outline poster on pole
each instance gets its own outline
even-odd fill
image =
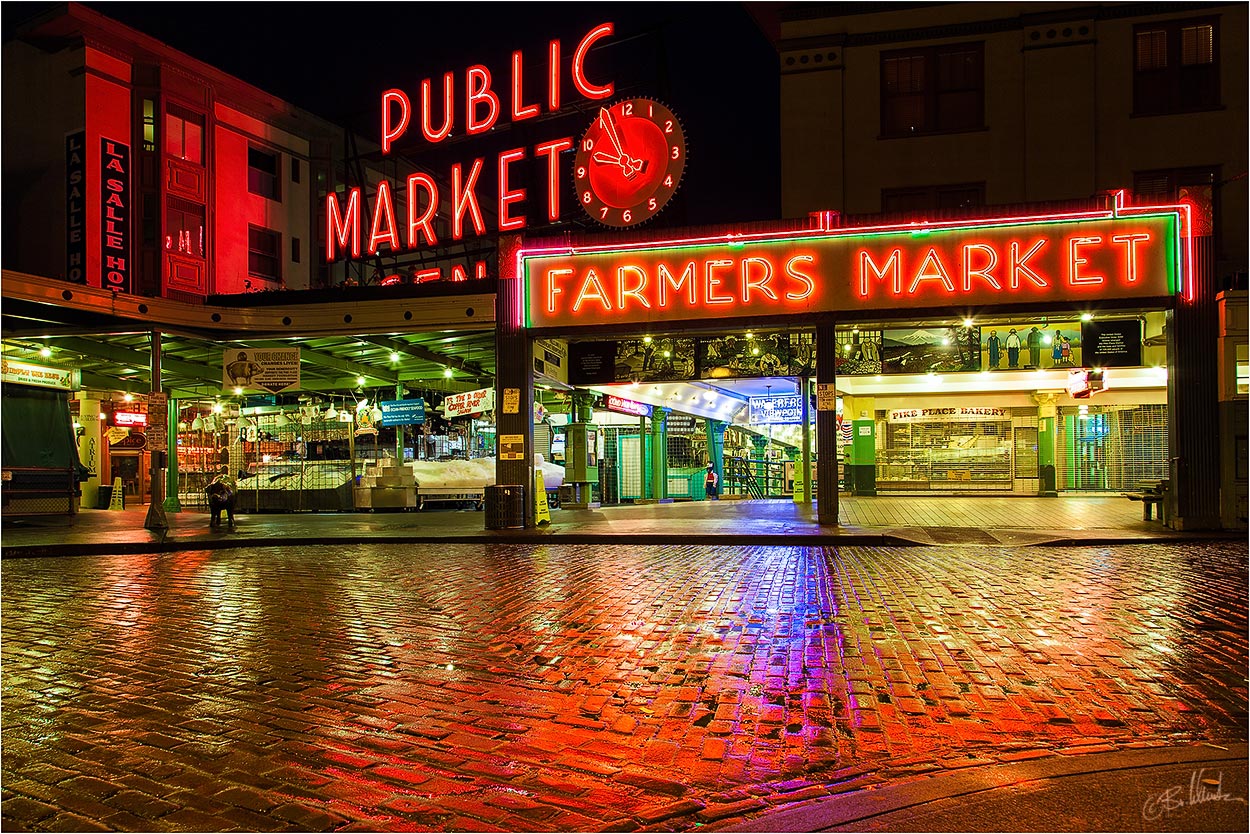
[[[244,390],[265,390],[273,393],[298,388],[300,384],[300,348],[262,349],[228,349],[223,352],[223,388],[229,390],[236,388]]]
[[[152,392],[147,395],[148,413],[146,429],[148,448],[152,451],[167,451],[167,395],[163,392]]]

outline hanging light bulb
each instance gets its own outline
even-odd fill
[[[124,401],[129,402],[133,402],[133,395],[128,392],[123,395]]]
[[[445,378],[451,378],[453,375],[453,371],[450,367],[444,368],[443,374]]]
[[[47,358],[51,356],[52,352],[50,348],[45,346],[40,349],[40,353],[41,357]]]
[[[365,385],[366,381],[365,377],[361,376],[357,376],[356,381],[357,385],[361,386]]]

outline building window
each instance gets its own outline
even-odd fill
[[[264,228],[248,225],[248,271],[250,275],[277,281],[281,279],[280,260],[280,234]]]
[[[155,101],[151,99],[144,99],[142,103],[143,111],[143,128],[142,151],[153,152],[156,150],[156,128]]]
[[[883,136],[894,137],[978,129],[984,126],[984,65],[983,43],[971,43],[881,53],[881,131]]]
[[[298,184],[301,182],[301,167],[300,160],[296,158],[292,158],[291,163],[291,182]]]
[[[171,197],[167,205],[164,244],[165,251],[204,258],[206,252],[204,206],[185,200]]]
[[[248,153],[248,191],[275,200],[280,200],[279,179],[279,154],[271,153],[249,146]]]
[[[301,257],[301,246],[300,239],[292,236],[291,241],[291,259],[293,263],[300,263]]]
[[[906,188],[882,189],[882,213],[905,213],[931,211],[955,211],[983,206],[985,187],[984,183],[961,184]]]
[[[202,116],[170,104],[165,117],[165,150],[168,155],[198,165],[203,165],[204,154],[203,149],[204,120]]]
[[[1193,225],[1192,232],[1195,236],[1208,236],[1214,233],[1214,187],[1217,180],[1218,169],[1211,167],[1193,167],[1135,172],[1133,194],[1140,204],[1163,204],[1182,203],[1190,206],[1190,217]]]
[[[1213,108],[1219,105],[1218,25],[1216,20],[1187,20],[1140,24],[1134,28],[1134,114],[1139,115],[1157,115]]]

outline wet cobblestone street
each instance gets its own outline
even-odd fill
[[[1193,741],[1245,740],[1247,715],[1247,547],[1228,543],[1057,548],[476,545],[263,547],[157,555],[7,559],[3,569],[3,821],[5,830],[685,830],[880,782],[986,763]]]

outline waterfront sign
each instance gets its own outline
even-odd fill
[[[960,225],[917,224],[771,235],[736,235],[653,242],[630,247],[561,247],[523,251],[520,255],[529,327],[581,327],[870,310],[929,309],[1010,304],[1084,303],[1108,299],[1162,299],[1177,292],[1180,272],[1180,218],[1176,210],[1159,209],[1150,214],[1087,213],[1024,221],[1007,218]]]
[[[769,425],[802,424],[802,397],[796,394],[790,395],[755,396],[748,398],[748,424],[753,425]]]

